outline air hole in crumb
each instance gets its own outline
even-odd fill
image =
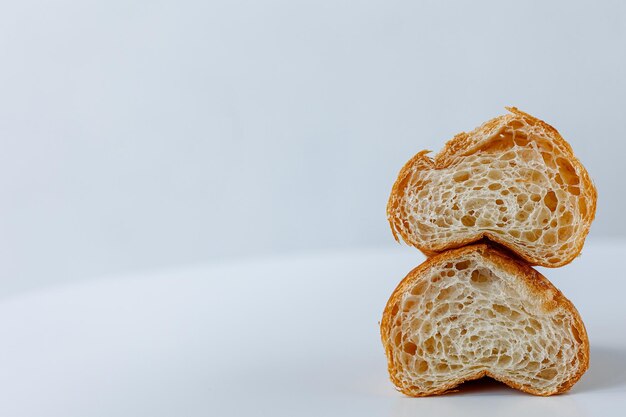
[[[531,242],[534,242],[538,240],[541,235],[541,231],[533,230],[535,231],[527,231],[523,233],[525,239],[526,239]]]
[[[449,368],[447,364],[443,363],[440,363],[436,365],[436,370],[440,372],[445,372],[449,370]]]
[[[427,371],[428,371],[429,367],[428,363],[425,361],[421,360],[416,364],[417,366],[417,368],[418,372],[423,373]]]
[[[456,263],[455,268],[458,270],[463,270],[468,268],[470,264],[470,261],[464,261]]]
[[[544,235],[542,241],[547,245],[552,245],[556,244],[557,240],[556,234],[554,230],[548,230]]]
[[[392,316],[394,316],[398,313],[399,309],[399,307],[397,303],[392,307],[391,315],[392,313]]]
[[[504,161],[508,161],[513,159],[516,157],[516,153],[514,152],[508,152],[502,155],[501,155],[499,159]]]
[[[564,180],[566,184],[571,185],[576,185],[579,183],[579,179],[573,167],[570,162],[563,158],[559,157],[556,161],[559,168],[560,175]]]
[[[427,334],[431,332],[432,330],[432,324],[429,322],[424,322],[421,328],[423,333]]]
[[[548,368],[548,369],[543,370],[537,374],[538,377],[544,379],[553,379],[557,374],[558,373],[556,369],[552,368]]]
[[[455,173],[453,177],[454,181],[459,182],[463,182],[469,179],[469,173],[464,171],[460,172]]]
[[[573,214],[569,211],[565,211],[561,216],[561,223],[564,225],[568,225],[572,223],[573,221]]]
[[[420,295],[425,292],[426,286],[427,288],[427,283],[425,282],[420,282],[416,284],[415,284],[413,288],[411,288],[410,293],[413,295]]]
[[[452,287],[448,287],[441,290],[435,299],[438,301],[441,301],[447,298],[454,292],[454,288],[451,286]]]
[[[399,332],[398,331],[395,335],[394,340],[394,344],[398,347],[400,346],[401,342],[402,334]]]
[[[508,231],[509,235],[510,235],[516,238],[519,238],[520,236],[520,232],[517,230],[510,230]]]
[[[510,364],[512,360],[513,359],[509,356],[507,355],[503,355],[499,357],[498,362],[497,361],[498,366],[506,366]]]
[[[494,135],[482,148],[482,151],[487,152],[502,152],[513,147],[514,145],[513,136],[511,132],[503,130]],[[513,152],[507,152],[513,154]]]
[[[489,178],[493,180],[498,180],[502,179],[503,175],[501,171],[497,170],[490,170],[487,175],[488,177]]]
[[[414,355],[416,351],[417,347],[413,342],[406,342],[403,347],[403,350],[407,353]]]
[[[525,147],[529,142],[529,140],[526,134],[520,131],[517,131],[515,137],[515,141],[516,145],[523,147]]]
[[[475,217],[467,215],[466,215],[461,218],[461,221],[464,226],[471,227],[475,225],[476,221]]]
[[[570,186],[569,185],[568,190],[569,192],[574,195],[578,196],[580,193],[580,189],[578,187]]]
[[[436,316],[442,316],[448,312],[449,310],[449,304],[442,304],[438,306],[433,313]]]
[[[558,203],[558,200],[554,191],[550,191],[545,195],[544,200],[544,202],[547,207],[553,212],[555,211]]]
[[[553,158],[553,154],[549,153],[542,152],[541,154],[545,164],[552,169],[553,169],[557,166],[556,165]]]
[[[491,282],[491,277],[487,275],[487,274],[483,272],[478,270],[474,270],[471,274],[470,280],[475,284],[483,285],[488,283]]]
[[[573,227],[571,226],[565,226],[560,228],[558,232],[558,236],[560,241],[564,241],[568,239],[572,236],[573,231]]]
[[[509,315],[511,314],[511,310],[507,307],[503,305],[497,304],[493,304],[492,308],[499,313],[505,315]]]
[[[433,354],[435,350],[435,342],[433,338],[434,337],[430,337],[424,341],[424,345],[425,351],[429,354]]]

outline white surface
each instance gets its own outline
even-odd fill
[[[388,250],[326,253],[113,278],[42,291],[5,300],[0,303],[0,415],[14,417],[155,416],[430,416],[462,415],[466,417],[491,415],[548,416],[622,416],[626,405],[626,347],[623,261],[626,255],[626,242],[588,243],[581,258],[563,269],[542,271],[576,304],[586,324],[591,340],[591,368],[569,394],[548,398],[533,397],[497,384],[474,384],[456,394],[424,399],[409,399],[394,391],[386,375],[386,362],[379,339],[377,323],[387,298],[400,279],[422,259],[412,249],[399,247]]]
[[[592,234],[626,236],[626,224],[623,220],[624,189],[626,141],[622,140],[626,89],[626,1],[556,1],[273,0],[22,0],[3,2],[0,17],[0,235],[0,296],[44,285],[122,272],[233,257],[315,249],[385,245],[391,239],[384,217],[385,201],[399,169],[417,150],[441,148],[445,140],[503,112],[503,105],[516,105],[552,123],[564,134],[587,166],[600,191],[599,210]]]

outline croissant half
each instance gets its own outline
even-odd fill
[[[466,381],[489,376],[514,388],[533,394],[545,396],[567,391],[587,370],[589,362],[589,345],[586,331],[578,312],[569,300],[544,277],[524,262],[510,257],[488,244],[479,244],[447,251],[429,259],[409,273],[393,292],[386,306],[381,323],[381,335],[387,358],[390,377],[399,390],[409,396],[424,396],[443,393]]]
[[[574,155],[570,146],[552,126],[514,108],[510,108],[510,113],[491,120],[469,133],[458,134],[446,144],[443,150],[431,159],[425,150],[414,156],[402,169],[393,187],[387,206],[387,216],[394,236],[419,249],[429,256],[447,249],[459,247],[487,238],[507,247],[532,265],[556,267],[570,263],[580,252],[595,215],[597,192],[584,167]]]

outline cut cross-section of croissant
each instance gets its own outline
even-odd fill
[[[547,279],[523,262],[509,257],[490,245],[481,244],[448,251],[431,258],[409,273],[392,294],[384,311],[381,327],[381,335],[388,361],[388,367],[391,379],[400,391],[410,396],[425,396],[443,393],[466,381],[488,376],[527,393],[545,396],[564,392],[577,382],[589,365],[589,346],[586,331],[577,310]]]
[[[556,267],[570,263],[580,252],[595,214],[597,194],[585,168],[574,155],[570,146],[552,126],[514,108],[510,108],[511,113],[491,120],[470,133],[457,134],[433,160],[423,151],[414,156],[402,169],[392,189],[387,208],[387,215],[394,235],[429,255],[478,241],[485,237],[506,246],[533,265]]]

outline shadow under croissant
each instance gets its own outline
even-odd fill
[[[458,396],[479,394],[482,395],[527,395],[517,390],[513,389],[498,381],[489,377],[483,377],[478,379],[466,382],[445,394],[447,396]]]
[[[509,387],[489,378],[483,378],[478,380],[465,383],[458,387],[458,392],[439,396],[419,398],[402,397],[396,399],[389,411],[389,417],[409,417],[429,415],[440,416],[463,416],[468,417],[475,416],[479,417],[491,416],[526,417],[535,415],[540,416],[563,417],[583,417],[585,413],[573,396],[565,395],[559,395],[551,397],[543,397],[527,394]]]

